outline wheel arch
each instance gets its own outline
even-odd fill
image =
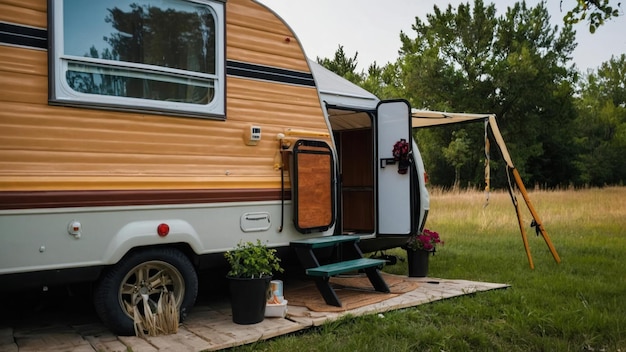
[[[179,242],[175,243],[170,243],[139,246],[134,247],[127,251],[120,259],[120,261],[129,256],[139,252],[149,250],[155,248],[169,248],[174,249],[179,251],[186,256],[196,269],[198,269],[198,260],[199,256],[195,253],[189,244],[184,242]]]
[[[122,258],[135,251],[148,248],[159,247],[170,247],[177,248],[187,256],[193,264],[197,266],[198,262],[198,256],[203,250],[202,243],[197,232],[192,225],[186,221],[178,219],[170,219],[166,220],[155,220],[137,221],[131,222],[125,225],[113,236],[103,254],[103,262],[107,265],[112,265],[118,263]],[[157,228],[162,224],[166,224],[169,228],[169,232],[164,236],[159,235]]]

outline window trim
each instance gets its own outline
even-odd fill
[[[215,18],[216,45],[215,56],[216,61],[215,74],[206,74],[192,71],[128,62],[124,62],[118,65],[108,60],[64,55],[64,45],[63,0],[48,0],[48,21],[50,25],[48,30],[49,54],[48,60],[49,66],[49,104],[54,105],[86,107],[96,109],[149,113],[163,115],[170,115],[224,120],[226,112],[226,37],[225,33],[226,13],[224,0],[185,0],[189,2],[209,6]],[[161,74],[171,80],[184,79],[203,81],[208,79],[213,80],[214,94],[213,100],[207,104],[194,104],[170,101],[92,94],[77,92],[70,88],[65,78],[68,67],[71,63],[80,64],[94,64],[101,67],[107,67],[114,70],[126,70],[139,72],[146,76]]]

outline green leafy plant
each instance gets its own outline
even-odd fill
[[[276,255],[276,250],[269,248],[257,239],[256,243],[250,242],[239,242],[234,249],[226,252],[224,255],[230,265],[231,269],[226,275],[230,277],[243,278],[258,278],[272,275],[276,272],[283,272],[283,268],[280,265],[280,259]]]

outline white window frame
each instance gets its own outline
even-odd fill
[[[100,109],[106,109],[154,113],[196,117],[224,119],[225,115],[225,3],[220,0],[186,0],[190,2],[206,5],[211,9],[215,18],[216,49],[215,53],[216,59],[215,74],[205,74],[197,72],[152,65],[67,55],[64,52],[64,43],[63,0],[50,0],[48,4],[50,11],[49,21],[51,21],[49,68],[49,103],[56,105],[72,105],[85,106]],[[178,82],[190,80],[200,85],[204,84],[213,85],[214,91],[213,99],[206,104],[197,104],[181,102],[95,94],[79,92],[72,89],[67,82],[66,73],[71,63],[92,65],[93,72],[101,70],[118,70],[125,71],[129,77],[158,77],[160,81]]]

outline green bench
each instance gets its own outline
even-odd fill
[[[342,235],[330,236],[304,239],[290,242],[290,246],[294,249],[302,265],[305,269],[305,274],[314,278],[317,287],[327,304],[340,307],[342,306],[341,302],[337,296],[329,281],[331,277],[345,273],[361,270],[364,270],[367,276],[375,290],[381,292],[390,292],[388,286],[382,277],[379,270],[384,265],[386,261],[382,259],[363,258],[363,254],[357,244],[360,239],[358,236]],[[320,265],[314,250],[329,247],[335,247],[339,250],[338,261],[324,265]]]

